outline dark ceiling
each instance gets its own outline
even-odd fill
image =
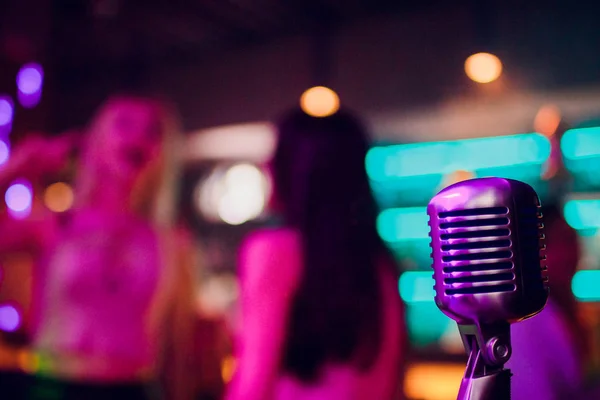
[[[545,88],[557,85],[583,84],[598,80],[600,31],[596,21],[600,6],[593,2],[573,4],[557,0],[455,0],[451,1],[435,0],[0,0],[0,92],[14,93],[14,77],[20,65],[31,60],[39,60],[52,78],[47,80],[53,87],[48,87],[47,98],[52,98],[50,115],[57,130],[78,122],[74,116],[83,120],[100,99],[115,89],[144,88],[156,76],[153,72],[184,64],[199,65],[216,57],[291,35],[315,35],[319,54],[313,57],[314,63],[327,64],[327,33],[344,26],[358,25],[380,14],[400,14],[414,16],[426,20],[433,14],[452,17],[454,9],[460,8],[473,16],[466,21],[472,31],[473,47],[495,50],[508,64],[516,63],[532,85]],[[315,64],[315,71],[322,67]]]
[[[9,7],[4,20],[12,23],[13,31],[9,26],[6,38],[20,30],[17,21],[36,18],[35,29],[45,29],[43,36],[46,58],[51,58],[53,63],[63,66],[83,68],[128,64],[197,61],[216,52],[253,44],[290,34],[316,32],[359,18],[379,13],[411,12],[439,3],[439,0],[404,1],[392,0],[211,0],[4,0]],[[32,9],[48,17],[38,15],[32,16]],[[41,45],[40,40],[36,39],[36,45]]]

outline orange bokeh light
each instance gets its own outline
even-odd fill
[[[57,212],[62,212],[66,211],[71,208],[74,199],[74,195],[71,186],[66,183],[62,182],[57,182],[47,187],[44,193],[44,202],[46,206],[52,211]]]
[[[465,62],[465,72],[470,79],[479,83],[489,83],[498,79],[502,72],[502,63],[498,57],[489,53],[477,53],[468,57]]]
[[[316,86],[305,91],[300,98],[300,105],[304,112],[314,117],[326,117],[331,115],[338,111],[340,106],[340,102],[339,97],[336,92],[329,88],[322,86]]]
[[[561,115],[560,111],[557,106],[551,104],[542,106],[536,115],[534,122],[534,131],[549,137],[555,134],[560,124],[561,120]]]

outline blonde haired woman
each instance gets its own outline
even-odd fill
[[[165,396],[170,399],[190,399],[191,378],[185,350],[192,338],[193,296],[192,255],[189,238],[174,226],[175,193],[178,180],[177,126],[172,112],[159,101],[133,96],[117,96],[108,100],[100,109],[90,125],[82,146],[75,184],[75,205],[65,218],[48,217],[5,222],[0,228],[0,252],[24,247],[35,254],[34,305],[31,338],[37,372],[27,398],[42,399],[149,399],[154,392],[151,384],[162,379]],[[0,171],[0,184],[5,186],[17,176],[36,180],[42,174],[61,167],[72,146],[72,140],[34,138],[17,148],[9,165]]]

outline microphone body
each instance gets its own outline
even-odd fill
[[[428,208],[435,286],[435,302],[442,312],[457,322],[465,348],[470,355],[458,399],[510,399],[510,371],[502,368],[511,355],[510,336],[510,324],[532,317],[542,310],[548,298],[548,281],[540,200],[533,188],[523,182],[501,178],[481,178],[459,182],[440,191],[430,202]]]

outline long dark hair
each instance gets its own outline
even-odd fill
[[[318,378],[320,367],[327,361],[353,363],[364,371],[372,365],[379,352],[382,333],[382,303],[376,262],[387,254],[384,246],[376,231],[376,207],[364,166],[364,161],[368,146],[368,139],[362,124],[350,112],[340,111],[330,117],[314,118],[297,109],[288,113],[278,124],[279,141],[273,160],[273,177],[276,196],[281,203],[284,223],[300,231],[303,242],[303,276],[292,306],[283,361],[283,369],[302,380],[309,381]]]

